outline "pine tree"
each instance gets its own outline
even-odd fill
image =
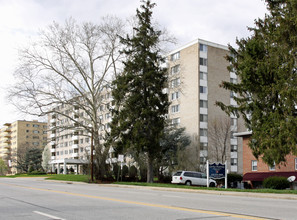
[[[252,36],[245,39],[237,40],[238,49],[229,46],[231,55],[227,57],[231,64],[228,70],[236,72],[240,80],[240,83],[223,82],[223,87],[238,94],[235,98],[237,102],[238,106],[229,106],[219,102],[217,103],[225,112],[239,115],[242,114],[247,126],[252,132],[252,137],[250,142],[250,146],[257,159],[260,155],[264,161],[269,164],[284,162],[286,155],[291,153],[297,155],[297,119],[296,115],[297,101],[297,74],[296,70],[297,52],[297,4],[296,0],[266,0],[267,6],[270,14],[266,14],[265,19],[259,19],[255,22],[256,28],[250,28]]]
[[[123,74],[117,77],[113,84],[114,88],[112,94],[114,98],[115,104],[118,108],[113,111],[113,121],[111,125],[111,135],[116,141],[114,144],[118,150],[124,148],[132,148],[139,153],[144,153],[147,157],[147,182],[153,182],[153,164],[161,149],[160,142],[160,138],[165,125],[165,115],[168,110],[168,96],[162,91],[166,87],[167,79],[167,69],[161,66],[164,61],[159,47],[161,31],[155,30],[152,21],[152,8],[156,5],[148,0],[143,2],[141,6],[141,10],[137,10],[137,15],[138,25],[134,29],[134,33],[132,37],[128,36],[122,39],[122,43],[127,47],[123,52],[128,57],[124,64],[124,69]]]

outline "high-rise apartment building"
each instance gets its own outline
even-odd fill
[[[186,128],[187,134],[191,136],[193,142],[197,141],[198,154],[193,156],[198,157],[198,167],[203,170],[208,159],[211,162],[220,162],[216,159],[221,157],[221,153],[217,153],[217,143],[214,139],[220,136],[213,136],[213,126],[228,127],[226,143],[226,149],[225,158],[228,163],[228,168],[230,172],[242,173],[242,149],[237,146],[243,146],[237,138],[233,136],[233,133],[238,132],[244,129],[243,122],[234,116],[228,117],[219,107],[215,105],[215,101],[221,101],[226,104],[237,105],[233,98],[236,95],[218,86],[223,81],[237,82],[237,75],[227,70],[228,63],[225,58],[228,53],[228,48],[225,46],[199,39],[188,44],[173,51],[169,54],[167,63],[169,71],[169,85],[167,91],[171,104],[168,110],[168,117],[171,121],[171,123]],[[56,107],[55,112],[49,116],[48,124],[49,130],[48,137],[50,141],[48,146],[51,152],[51,161],[53,168],[58,170],[73,167],[75,171],[80,172],[83,164],[88,163],[88,155],[90,155],[90,134],[87,134],[85,130],[79,127],[75,128],[72,118],[81,123],[87,123],[87,117],[82,109],[62,105]],[[105,131],[109,129],[109,125],[111,118],[110,108],[112,104],[111,90],[109,88],[103,90],[101,99],[103,104],[99,107],[98,114],[101,120],[100,137],[103,144]],[[113,163],[115,159],[110,155],[107,162]]]
[[[18,158],[20,155],[25,153],[24,149],[33,148],[39,148],[43,149],[47,142],[47,133],[46,135],[47,127],[47,123],[35,121],[36,120],[30,121],[23,121],[19,120],[12,123],[5,123],[3,128],[0,129],[0,156],[7,164],[8,168],[8,174],[16,174],[18,171],[17,166],[16,168]]]
[[[91,134],[80,125],[88,126],[89,121],[89,117],[84,110],[78,107],[70,105],[58,105],[53,110],[54,113],[48,115],[48,125],[49,129],[48,136],[49,142],[48,147],[51,154],[52,171],[57,170],[57,173],[61,173],[62,169],[64,174],[67,169],[73,168],[74,171],[78,173],[83,173],[83,164],[88,164],[91,153]],[[101,100],[101,104],[98,110],[98,115],[100,120],[99,137],[100,144],[104,143],[104,136],[106,131],[109,131],[110,127],[111,117],[110,109],[112,106],[112,100],[110,88],[105,87],[101,93],[100,100]],[[111,152],[107,162],[114,160],[111,156]]]
[[[186,133],[192,137],[192,141],[196,140],[199,152],[200,169],[204,169],[206,160],[213,162],[217,162],[217,142],[214,138],[213,132],[215,131],[215,126],[229,126],[230,130],[226,144],[226,159],[228,163],[228,168],[230,172],[242,173],[242,155],[239,140],[232,134],[243,128],[243,123],[234,116],[228,117],[219,107],[215,105],[216,101],[221,101],[226,104],[237,105],[233,98],[237,94],[232,94],[228,91],[219,87],[222,81],[226,81],[237,82],[237,75],[227,70],[228,63],[225,57],[228,53],[228,48],[225,46],[199,39],[171,52],[168,57],[169,79],[169,85],[168,92],[171,103],[168,116],[172,123],[186,128]],[[227,121],[223,120],[227,117]]]

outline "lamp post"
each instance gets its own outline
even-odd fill
[[[95,181],[94,180],[93,173],[94,175],[93,166],[93,158],[94,160],[93,155],[94,148],[93,141],[93,127],[91,130],[91,182]]]

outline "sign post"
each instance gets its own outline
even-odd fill
[[[207,188],[209,185],[209,178],[216,179],[220,179],[225,178],[225,188],[227,188],[227,162],[226,160],[224,164],[218,163],[209,164],[208,160],[207,162]]]

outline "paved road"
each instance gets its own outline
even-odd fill
[[[68,220],[77,219],[163,219],[189,220],[204,219],[220,219],[218,220],[230,219],[297,219],[297,200],[287,199],[257,198],[244,196],[240,196],[170,191],[159,190],[143,187],[119,187],[104,185],[63,182],[46,181],[41,178],[0,178],[0,219],[8,220],[13,219],[31,220],[62,219]]]

